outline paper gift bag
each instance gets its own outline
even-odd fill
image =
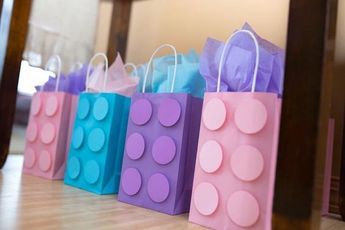
[[[98,194],[108,194],[117,193],[119,184],[122,161],[127,125],[130,102],[130,98],[110,92],[104,92],[90,93],[88,89],[90,66],[94,59],[99,56],[104,57],[106,62],[106,68],[104,80],[104,90],[107,82],[107,70],[108,64],[107,57],[103,54],[97,53],[90,61],[87,77],[87,85],[86,92],[80,94],[70,148],[64,182],[69,185]]]
[[[219,65],[217,88],[217,92],[209,92],[205,93],[196,164],[190,213],[189,221],[214,229],[271,229],[271,221],[277,151],[281,105],[281,101],[276,93],[255,92],[256,80],[259,63],[259,46],[253,33],[247,30],[241,30],[234,33],[227,41],[222,53]],[[251,92],[220,92],[221,68],[224,61],[225,48],[231,39],[239,33],[247,34],[254,40],[256,48],[256,61]]]
[[[145,93],[146,83],[150,65],[155,54],[163,47],[169,47],[173,49],[175,54],[175,60],[174,79],[183,76],[176,76],[176,72],[177,56],[175,48],[171,45],[165,44],[158,48],[153,54],[151,58],[145,75],[142,93],[137,93],[133,96],[131,106],[121,178],[121,183],[118,198],[119,201],[173,215],[189,211],[192,184],[195,161],[201,116],[202,100],[185,93],[176,93],[174,90],[174,80],[171,86],[170,93]]]
[[[61,61],[59,56],[54,56],[48,61],[47,65],[55,58],[58,64],[58,70],[55,87],[55,91],[47,92],[39,91],[33,96],[31,106],[28,126],[26,132],[26,142],[24,154],[24,160],[23,171],[25,174],[29,174],[49,179],[63,179],[65,170],[65,162],[70,140],[70,136],[69,134],[73,125],[75,104],[77,96],[64,92],[58,91],[60,86],[59,82],[61,75]]]

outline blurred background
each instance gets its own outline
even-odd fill
[[[164,43],[171,43],[181,52],[187,52],[191,47],[200,53],[207,37],[212,37],[223,41],[236,29],[240,28],[244,22],[248,22],[261,35],[281,47],[285,48],[286,40],[289,0],[274,0],[260,1],[244,0],[240,1],[234,0],[148,0],[146,1],[135,1],[132,5],[126,55],[126,61],[138,64],[147,62],[154,49]],[[23,128],[27,122],[31,96],[35,91],[35,86],[43,84],[53,73],[42,70],[50,56],[57,54],[62,58],[62,72],[71,71],[77,63],[86,63],[95,52],[107,52],[109,35],[113,9],[113,1],[107,0],[34,0],[29,21],[29,30],[19,78],[17,107],[16,119],[10,151],[12,153],[22,153],[24,148],[23,138],[24,134]]]

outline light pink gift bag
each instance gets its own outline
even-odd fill
[[[271,229],[272,205],[273,201],[275,174],[280,120],[281,100],[276,93],[255,92],[255,88],[259,63],[259,45],[253,33],[247,30],[239,30],[229,37],[224,47],[219,64],[217,92],[205,93],[200,131],[198,150],[195,170],[189,221],[215,229],[229,229],[233,230],[240,229]],[[246,33],[254,40],[256,48],[256,62],[251,92],[220,92],[221,71],[226,47],[231,39],[238,33]]]
[[[68,152],[72,127],[74,122],[75,110],[78,96],[66,92],[58,91],[59,87],[61,68],[61,58],[57,55],[48,60],[47,66],[54,57],[57,61],[58,65],[57,81],[56,82],[55,91],[51,92],[46,92],[40,91],[34,94],[31,105],[28,125],[26,131],[26,141],[24,153],[23,173],[41,177],[48,179],[63,179],[65,170],[66,156]]]

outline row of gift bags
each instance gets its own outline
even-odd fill
[[[207,91],[203,100],[197,90],[203,90],[200,78],[190,79],[190,87],[181,87],[180,79],[194,75],[186,73],[191,69],[183,67],[174,47],[170,45],[163,45],[154,52],[145,69],[141,92],[136,92],[131,98],[114,93],[104,92],[84,92],[80,94],[76,113],[64,180],[67,184],[100,194],[118,193],[118,199],[124,202],[170,214],[177,214],[190,211],[190,221],[206,226],[218,229],[237,229],[249,227],[257,229],[269,229],[271,215],[280,113],[282,73],[276,73],[282,70],[281,56],[275,47],[257,36],[254,32],[245,28],[234,33],[224,44],[208,41],[201,57],[200,71],[205,79]],[[37,171],[46,172],[55,171],[59,162],[57,155],[62,155],[67,151],[59,151],[59,146],[66,146],[70,123],[63,121],[63,112],[59,113],[58,108],[67,108],[63,103],[65,95],[58,97],[61,92],[51,93],[39,93],[40,103],[33,100],[29,125],[25,155],[24,173],[30,168],[34,168],[37,160]],[[150,67],[154,56],[162,47],[170,47],[175,54],[166,58],[174,64],[166,66],[166,81],[159,77],[150,80],[152,93],[146,93]],[[36,139],[32,137],[32,123],[36,123],[36,134],[40,133],[40,143],[35,143]],[[103,76],[103,89],[107,88],[107,69]],[[234,82],[238,86],[236,92],[229,92]],[[55,113],[46,111],[45,107],[55,107]],[[56,98],[57,106],[52,105],[50,97]],[[156,87],[157,78],[163,83]],[[250,92],[248,92],[247,82],[251,83]],[[218,71],[215,71],[214,63],[218,63]],[[44,111],[40,116],[40,105]],[[162,93],[169,86],[169,92]]]
[[[138,78],[132,77],[128,80],[129,77],[122,73],[118,74],[118,69],[124,66],[119,56],[111,67],[112,67],[111,73],[117,77],[115,80],[110,81],[110,85],[107,89],[99,87],[99,81],[103,81],[103,76],[100,76],[98,69],[94,69],[84,66],[77,70],[72,72],[65,77],[61,72],[61,60],[59,56],[55,55],[47,63],[46,67],[55,60],[57,63],[57,74],[56,78],[49,77],[49,79],[43,86],[35,87],[38,91],[32,98],[31,108],[28,127],[27,126],[26,137],[25,158],[23,171],[26,173],[50,179],[63,179],[65,174],[65,167],[66,157],[69,151],[73,129],[75,122],[77,105],[82,105],[77,101],[81,100],[79,95],[86,89],[86,92],[91,91],[95,93],[107,90],[128,96],[133,93],[138,83]],[[88,76],[91,74],[92,81],[90,82]],[[104,54],[97,54],[96,57],[101,55],[106,58]],[[92,75],[98,76],[93,78]]]

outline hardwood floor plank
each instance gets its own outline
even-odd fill
[[[118,202],[113,195],[98,196],[75,188],[64,185],[62,181],[51,181],[27,175],[22,175],[21,171],[23,159],[23,157],[18,155],[11,155],[8,160],[4,168],[0,173],[0,229],[69,229],[73,230],[80,229],[122,229],[126,230],[141,229],[166,230],[185,229],[192,230],[205,229],[202,227],[188,222],[188,214],[172,216]],[[334,219],[323,219],[321,229],[326,230],[345,229],[345,223]]]

